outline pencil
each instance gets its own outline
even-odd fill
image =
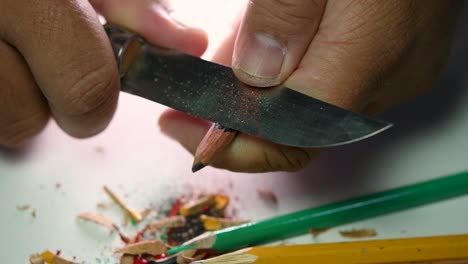
[[[197,172],[214,161],[218,155],[220,153],[226,149],[234,139],[238,133],[237,131],[223,126],[217,123],[214,123],[205,135],[196,150],[195,156],[192,168],[192,172]]]
[[[248,248],[209,259],[201,260],[194,262],[193,264],[247,263],[264,264],[313,263],[329,264],[334,263],[350,264],[411,263],[468,263],[468,234],[454,235],[397,239],[373,240],[354,242],[331,243],[300,245],[261,247]]]
[[[168,251],[168,254],[174,254],[185,249],[204,248],[212,248],[221,252],[228,252],[251,246],[308,233],[311,228],[319,230],[333,227],[348,223],[412,208],[460,196],[468,193],[468,171],[448,176],[434,179],[393,189],[333,203],[272,218],[265,220],[227,228],[212,232],[208,232]]]

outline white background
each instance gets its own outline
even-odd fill
[[[460,34],[451,65],[434,90],[409,104],[401,106],[382,117],[395,123],[394,128],[371,139],[351,145],[331,149],[301,173],[239,174],[208,168],[194,175],[190,171],[192,158],[183,148],[160,133],[157,126],[157,119],[164,107],[129,95],[122,95],[115,119],[105,133],[88,140],[76,140],[64,135],[52,121],[45,131],[28,146],[15,152],[0,151],[0,232],[3,236],[0,248],[3,263],[27,263],[28,254],[46,249],[62,249],[65,256],[75,256],[89,263],[96,263],[95,257],[109,256],[111,247],[118,244],[118,239],[95,227],[76,221],[76,214],[83,211],[96,211],[96,203],[109,201],[101,190],[103,183],[128,196],[128,200],[136,207],[143,209],[151,203],[157,204],[170,197],[196,189],[210,191],[225,191],[239,199],[233,202],[233,207],[238,209],[242,218],[259,219],[349,197],[431,178],[468,169],[468,94],[465,77],[468,54],[462,48],[467,45],[466,34]],[[338,235],[337,230],[355,228],[376,228],[379,238],[460,233],[468,233],[468,198],[460,198],[422,208],[356,223],[333,229],[315,239],[308,235],[298,238],[294,242],[309,243],[345,240]],[[241,5],[241,1],[181,1],[174,6],[181,8],[177,15],[207,29],[213,42],[206,57],[213,53],[217,43],[227,32],[232,19]],[[278,207],[272,207],[259,199],[255,190],[259,187],[271,187],[279,197]],[[30,213],[16,211],[16,205],[29,204],[37,209],[37,218],[33,219]],[[104,212],[121,223],[121,213],[112,209]]]

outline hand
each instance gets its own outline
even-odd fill
[[[138,32],[155,44],[176,49],[195,55],[202,55],[207,45],[207,39],[205,33],[178,23],[171,18],[165,5],[158,1],[136,0],[53,0],[0,0],[0,145],[11,147],[16,146],[41,131],[46,124],[51,113],[62,129],[74,137],[88,137],[102,131],[110,121],[117,104],[120,80],[114,56],[107,37],[92,5],[96,7],[109,21],[126,27]]]
[[[272,86],[283,82],[287,86],[305,94],[347,109],[373,115],[381,112],[430,88],[447,59],[452,34],[460,1],[430,0],[426,1],[408,0],[369,1],[363,0],[250,0],[237,37],[234,33],[218,55],[221,63],[230,64],[226,54],[232,54],[232,67],[237,77],[248,84],[260,87]],[[305,167],[319,151],[315,149],[301,149],[278,145],[241,134],[221,156],[214,162],[214,166],[236,171],[258,172],[271,171],[293,171]],[[208,128],[208,124],[175,111],[169,111],[160,118],[162,131],[179,141],[192,153]]]

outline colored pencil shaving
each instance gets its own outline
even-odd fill
[[[207,247],[215,249],[221,252],[227,252],[236,250],[246,247],[274,241],[307,233],[312,228],[319,230],[395,212],[404,210],[468,194],[468,172],[448,176],[389,190],[304,210],[260,221],[207,233],[202,237],[196,238],[180,247],[169,249],[168,254],[174,254],[182,250],[193,248]]]
[[[362,238],[373,237],[377,236],[377,231],[374,229],[354,229],[350,230],[347,230],[339,231],[340,235],[347,238]]]
[[[206,215],[201,215],[200,218],[203,223],[205,230],[209,231],[213,231],[218,230],[229,227],[241,225],[249,222],[250,221],[241,220],[226,218],[211,217]]]
[[[207,207],[212,206],[215,202],[215,196],[213,195],[207,195],[201,197],[197,199],[192,200],[184,204],[180,207],[179,213],[184,216],[189,216],[197,214],[205,207]]]
[[[138,243],[129,244],[122,248],[115,251],[115,253],[121,254],[134,255],[141,255],[145,254],[154,255],[159,255],[165,253],[167,249],[167,247],[165,243],[159,240],[146,240],[148,241],[136,242]]]
[[[163,219],[157,220],[153,222],[146,226],[146,230],[150,231],[151,232],[155,232],[160,229],[165,228],[176,228],[184,226],[186,223],[186,218],[183,216],[172,216]]]
[[[106,217],[100,214],[97,214],[88,212],[84,212],[79,214],[78,213],[78,218],[82,219],[83,220],[90,221],[97,224],[105,227],[113,231],[119,231],[119,229],[118,227],[113,221]]]
[[[194,172],[198,171],[215,161],[218,155],[228,147],[235,138],[238,133],[237,131],[229,128],[226,128],[219,124],[214,123],[207,132],[197,148],[195,154],[192,170]]]
[[[66,260],[67,259],[62,258],[56,254],[53,253],[49,251],[45,251],[40,254],[35,254],[30,256],[30,260],[29,258],[31,264],[46,264],[44,263],[51,264],[78,264],[78,263]]]
[[[399,239],[373,240],[354,242],[326,243],[320,244],[267,247],[256,247],[241,250],[209,259],[197,261],[194,263],[203,264],[233,263],[240,264],[252,263],[259,264],[267,264],[308,263],[334,264],[339,263],[347,264],[414,263],[468,263],[468,235],[451,235],[447,236],[441,236]]]
[[[128,214],[134,221],[139,222],[143,219],[142,215],[137,211],[133,209],[119,196],[106,186],[103,187],[104,190],[112,200]]]

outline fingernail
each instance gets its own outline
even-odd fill
[[[238,50],[237,48],[233,60],[233,67],[238,70],[255,83],[252,85],[263,86],[269,86],[277,84],[279,83],[283,63],[286,52],[286,47],[269,35],[264,33],[255,33],[246,38],[244,42]]]

